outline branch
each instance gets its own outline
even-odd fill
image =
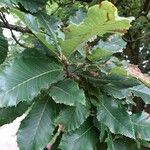
[[[10,31],[13,39],[14,39],[16,43],[22,47],[26,48],[30,48],[26,46],[18,41],[12,30],[12,29],[9,28]],[[9,23],[8,22],[5,16],[5,14],[1,13],[0,16],[1,21],[2,20],[4,25],[7,26],[8,26]]]
[[[56,141],[58,137],[61,133],[62,131],[63,133],[64,127],[61,125],[60,124],[56,133],[53,137],[51,141],[49,141],[51,142],[47,144],[47,146],[42,150],[51,150],[52,146]]]
[[[131,64],[127,67],[126,71],[127,70],[128,75],[129,75],[135,78],[140,81],[149,88],[150,88],[150,76],[146,74],[143,74],[139,68],[136,66]]]
[[[5,23],[0,21],[0,27],[8,29],[13,30],[20,32],[25,33],[33,34],[31,30],[25,27],[21,27],[16,25],[8,24],[10,23],[5,24]]]

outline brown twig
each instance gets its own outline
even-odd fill
[[[11,28],[7,28],[10,30],[12,37],[18,45],[19,45],[24,48],[29,48],[29,47],[19,42],[13,32]],[[8,27],[8,23],[9,24],[4,14],[2,12],[0,15],[0,19],[2,20],[4,25]]]
[[[25,33],[33,34],[31,30],[26,27],[21,27],[16,25],[8,24],[10,23],[5,24],[5,23],[0,21],[0,27],[8,29],[14,30],[18,32]]]
[[[55,135],[54,135],[52,139],[47,145],[44,149],[45,150],[51,150],[52,146],[56,141],[58,137],[61,133],[62,131],[63,133],[64,127],[61,125],[59,125],[58,129]]]

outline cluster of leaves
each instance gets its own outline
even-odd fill
[[[83,150],[106,149],[110,150],[125,149],[142,149],[143,146],[150,147],[150,118],[148,113],[144,111],[136,113],[131,109],[135,106],[134,97],[141,97],[145,104],[150,104],[150,89],[140,81],[128,74],[125,68],[125,64],[118,59],[114,54],[121,51],[126,47],[126,43],[121,37],[129,28],[133,17],[127,18],[118,16],[117,8],[112,3],[105,1],[99,4],[86,8],[84,3],[76,2],[70,8],[73,15],[69,16],[66,9],[58,8],[63,2],[51,1],[49,2],[41,0],[36,1],[10,0],[0,2],[5,7],[9,8],[9,13],[17,16],[27,26],[30,31],[29,36],[31,36],[34,44],[16,56],[13,61],[0,72],[0,125],[8,123],[12,121],[19,116],[26,113],[26,117],[21,123],[20,127],[17,134],[17,140],[20,150],[40,150],[47,145],[47,149],[76,150]],[[7,56],[8,46],[7,41],[1,31],[0,34],[0,60],[1,64]],[[70,4],[67,0],[65,3]]]

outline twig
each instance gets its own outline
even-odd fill
[[[64,129],[65,128],[61,125],[60,124],[56,133],[53,137],[51,141],[49,141],[51,142],[47,144],[47,146],[42,150],[51,150],[52,146],[56,141],[58,137]]]
[[[18,32],[26,33],[33,34],[31,30],[26,27],[21,27],[16,25],[8,24],[10,23],[6,24],[0,21],[0,27],[8,29],[14,30]]]
[[[16,43],[22,47],[26,48],[30,48],[26,46],[18,41],[12,30],[12,29],[9,28],[10,31],[13,39],[14,39]],[[4,14],[2,12],[0,15],[0,18],[7,27],[8,23],[8,22]]]

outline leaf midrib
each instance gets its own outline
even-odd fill
[[[38,122],[37,125],[34,131],[36,131],[34,132],[33,141],[30,142],[33,142],[32,147],[35,141],[35,137],[36,137],[37,131],[39,127],[39,125],[41,121],[44,113],[49,99],[45,103],[42,111],[38,121],[39,120]],[[34,141],[34,142],[33,142]]]

